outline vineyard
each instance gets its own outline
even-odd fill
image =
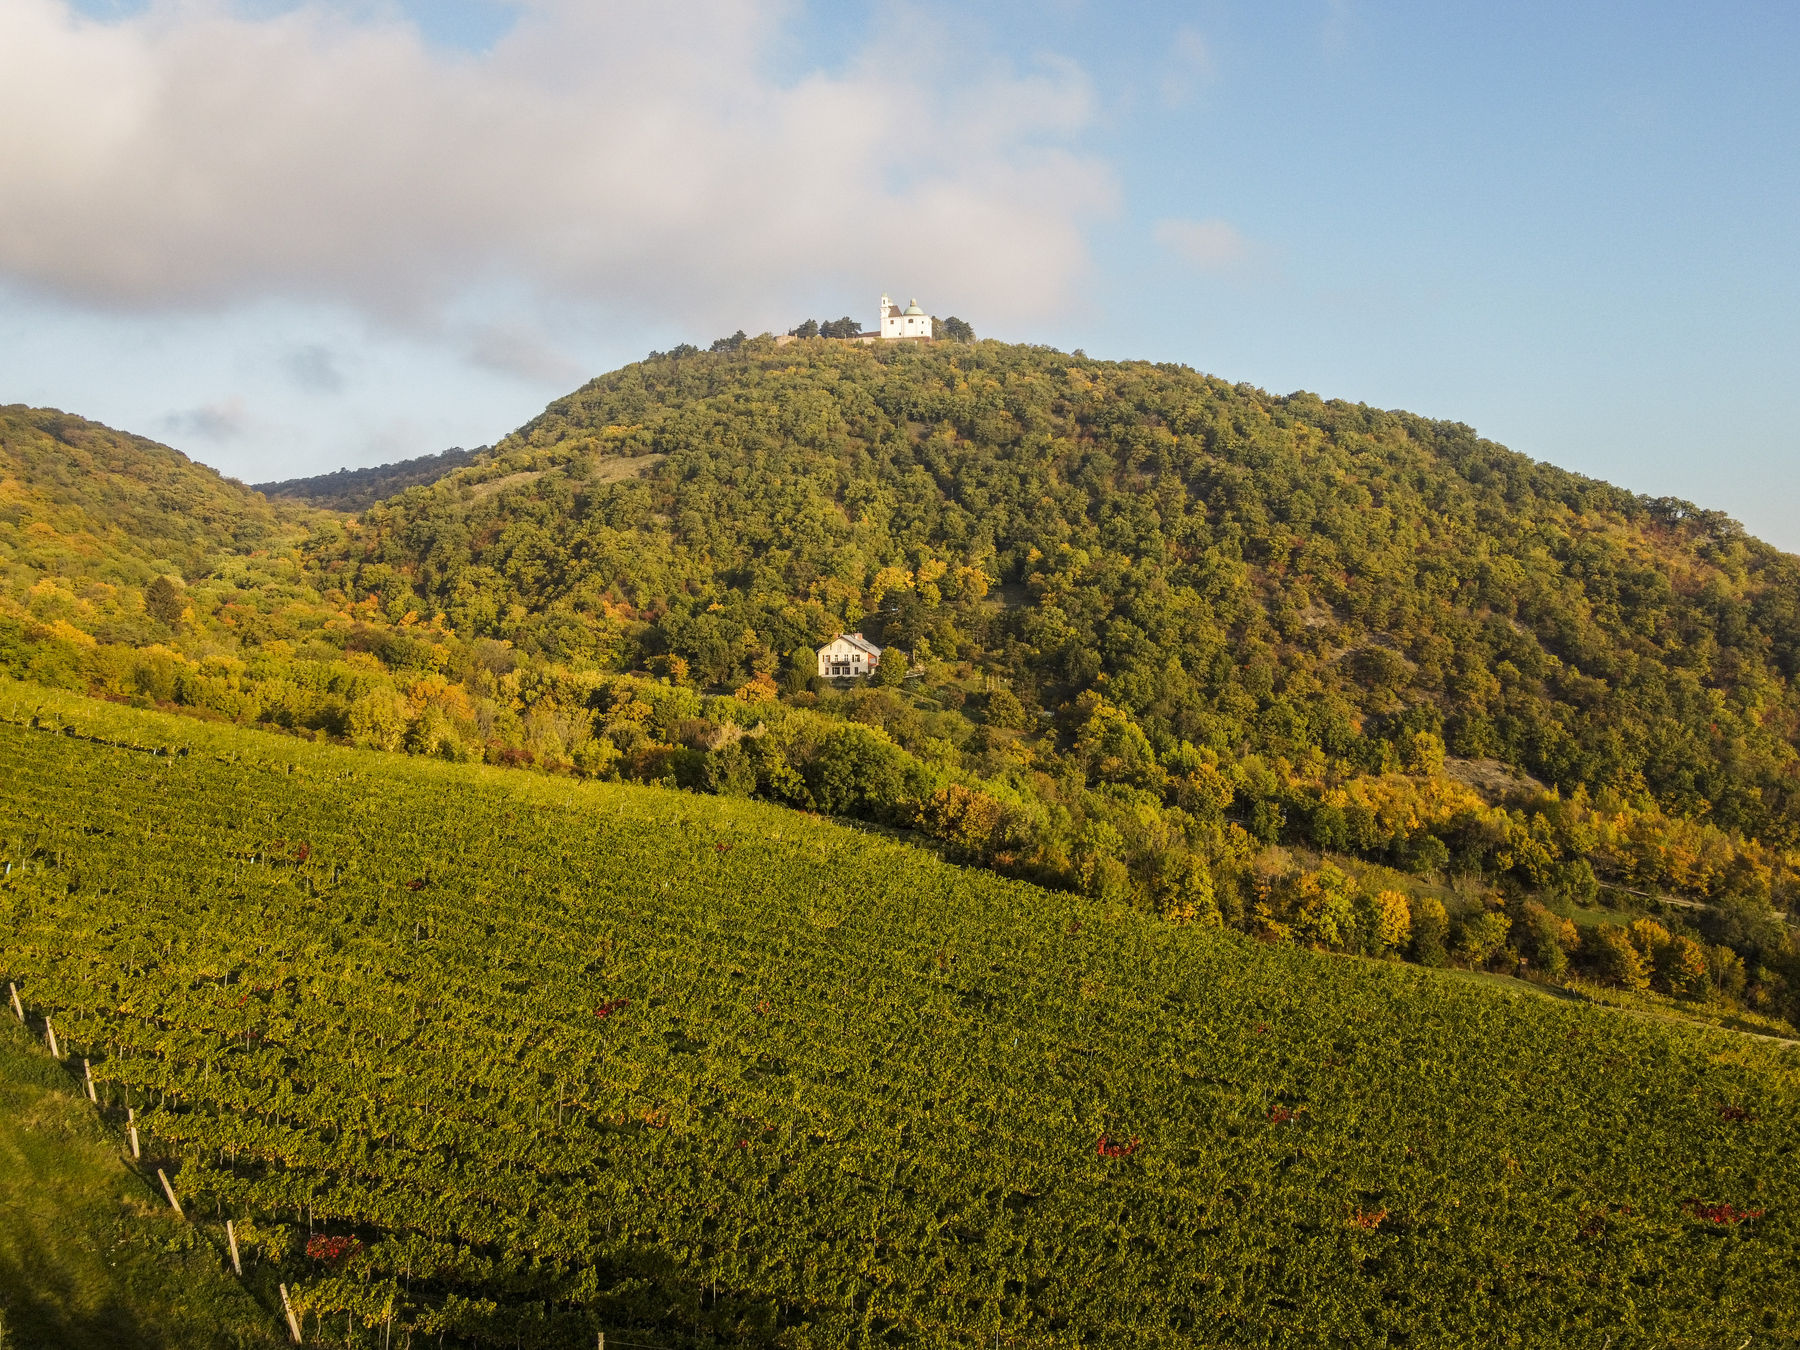
[[[1800,1345],[1800,1075],[1780,1048],[1470,987],[1413,967],[1340,958],[1172,924],[945,863],[912,845],[758,803],[354,751],[141,712],[10,684],[0,687],[0,980],[14,982],[27,1025],[92,1094],[130,1163],[169,1192],[281,1325],[284,1297],[308,1344],[554,1346],[627,1345],[1538,1345]]]

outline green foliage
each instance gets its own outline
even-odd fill
[[[0,542],[17,545],[0,604],[0,669],[33,681],[372,746],[823,806],[893,825],[933,819],[932,794],[952,784],[1005,805],[1006,828],[976,843],[953,814],[941,840],[962,858],[1030,880],[1174,915],[1181,875],[1205,875],[1223,922],[1255,927],[1257,849],[1313,850],[1411,873],[1406,891],[1467,877],[1515,911],[1530,896],[1559,911],[1664,894],[1711,903],[1689,935],[1744,959],[1744,1000],[1772,1017],[1800,1013],[1800,943],[1775,914],[1800,910],[1800,614],[1798,565],[1715,515],[1617,490],[1513,455],[1457,425],[1228,384],[1186,369],[990,343],[861,344],[734,337],[718,354],[683,345],[592,381],[475,461],[347,519],[265,503],[165,450],[52,414],[18,412],[41,452],[0,514]],[[808,653],[835,631],[856,631],[915,660],[913,679],[843,692],[815,679]],[[192,487],[193,563],[127,553],[172,524],[144,511],[162,477]],[[878,728],[891,750],[843,760],[875,780],[847,782],[828,723]],[[96,535],[40,530],[71,492],[88,494]],[[181,622],[157,620],[148,588],[181,576]],[[681,714],[634,715],[675,687],[694,698]]]
[[[288,498],[339,511],[361,511],[376,502],[410,488],[434,482],[452,470],[474,462],[488,447],[470,451],[459,447],[433,454],[363,469],[341,469],[328,474],[252,485],[254,490],[272,498]]]
[[[1384,1343],[1430,1328],[1445,1343],[1593,1344],[1629,1325],[1642,1344],[1724,1344],[1800,1337],[1788,1288],[1800,1178],[1791,1138],[1800,1082],[1773,1050],[1550,1000],[1508,998],[1393,963],[1338,961],[955,868],[898,843],[755,804],[321,747],[12,687],[0,801],[0,952],[34,1019],[54,1018],[65,1055],[89,1059],[109,1121],[133,1104],[150,1166],[166,1169],[200,1233],[233,1216],[263,1291],[286,1282],[314,1341],[591,1347],[596,1332],[653,1345],[868,1346],[873,1330],[915,1344],[1099,1340],[1136,1344]],[[944,791],[944,810],[981,837],[1003,829],[1001,805]],[[617,716],[679,730],[692,690]],[[1322,871],[1295,898],[1332,914],[1351,878]]]
[[[1443,966],[1448,958],[1447,944],[1450,930],[1448,915],[1442,901],[1428,895],[1415,897],[1411,909],[1410,955],[1413,960],[1425,966]]]

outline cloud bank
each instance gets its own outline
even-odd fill
[[[769,70],[789,10],[777,0],[692,0],[677,6],[630,0],[527,0],[511,32],[479,57],[430,46],[413,26],[369,7],[315,0],[271,17],[248,17],[226,0],[156,0],[136,17],[103,24],[78,17],[65,0],[4,0],[0,23],[0,279],[100,310],[211,306],[270,296],[343,301],[386,321],[430,325],[460,298],[493,288],[624,314],[718,323],[792,297],[898,287],[994,318],[1026,321],[1064,308],[1086,269],[1085,224],[1117,195],[1109,170],[1078,147],[1094,98],[1078,68],[1049,61],[1030,71],[968,57],[927,31],[890,31],[844,69],[778,80]],[[517,334],[496,332],[482,354],[493,365],[554,363]],[[293,373],[328,385],[335,372],[318,361]]]

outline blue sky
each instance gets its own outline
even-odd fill
[[[324,470],[492,440],[589,375],[669,344],[849,312],[867,320],[884,289],[970,319],[984,335],[1191,364],[1227,378],[1458,419],[1523,452],[1642,491],[1722,507],[1785,548],[1800,545],[1800,6],[1311,3],[878,5],[702,0],[681,9],[572,0],[229,4],[228,0],[12,0],[0,22],[0,174],[29,190],[0,199],[0,400],[54,404],[155,436],[248,480]],[[52,100],[4,91],[55,75],[68,95]]]

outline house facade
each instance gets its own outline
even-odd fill
[[[882,295],[880,305],[880,322],[879,337],[884,340],[932,338],[933,334],[931,317],[920,308],[914,298],[905,309],[892,302],[887,295]]]
[[[879,667],[882,649],[864,639],[861,633],[847,634],[840,633],[817,651],[818,675],[822,678],[857,678],[870,676]]]

